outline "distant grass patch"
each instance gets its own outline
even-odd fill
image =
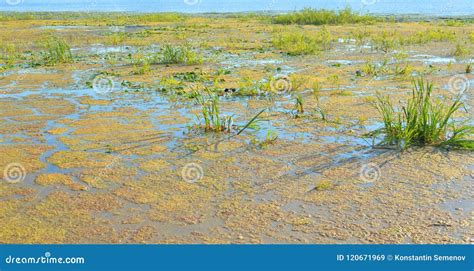
[[[459,44],[456,44],[455,48],[452,52],[452,55],[458,57],[464,56],[469,54],[469,50],[464,46],[458,43]]]
[[[208,97],[198,94],[195,95],[195,99],[200,106],[201,104],[201,118],[197,115],[198,119],[203,120],[199,122],[201,127],[206,131],[221,132],[229,132],[232,130],[233,120],[232,116],[225,116],[221,117],[219,107],[218,97],[214,95],[209,95]]]
[[[392,103],[389,96],[385,96],[378,94],[375,104],[383,120],[384,127],[371,133],[371,135],[376,136],[382,134],[385,136],[382,145],[395,145],[402,149],[405,149],[411,146],[423,146],[427,145],[442,146],[449,146],[457,148],[474,150],[474,141],[469,139],[472,135],[474,131],[473,127],[457,123],[454,118],[454,115],[463,105],[458,96],[452,103],[448,104],[433,96],[433,84],[425,81],[421,78],[413,82],[414,85],[411,97],[400,108],[396,108]]]
[[[185,19],[186,15],[175,13],[154,13],[140,14],[117,12],[0,12],[0,21],[31,20],[71,20],[75,21],[70,23],[82,24],[86,22],[89,23],[93,22],[101,25],[105,23],[108,25],[125,25],[154,22],[170,22],[181,21]]]
[[[310,8],[306,8],[301,11],[277,16],[272,21],[277,24],[288,24],[311,25],[337,25],[341,24],[362,23],[372,23],[380,19],[372,16],[366,15],[362,15],[358,13],[353,11],[349,8],[346,8],[337,12],[329,10],[318,10]]]
[[[2,64],[0,67],[0,71],[9,69],[14,67],[16,61],[19,55],[19,54],[15,45],[13,44],[8,44],[0,46],[1,57],[1,61],[0,64]]]
[[[289,55],[311,55],[330,48],[331,40],[331,35],[329,31],[325,27],[315,35],[312,35],[304,33],[292,32],[275,32],[272,42],[274,47],[278,49],[283,51]]]
[[[162,56],[158,63],[165,64],[183,64],[190,65],[201,64],[203,61],[203,57],[197,53],[193,51],[189,45],[178,46],[167,44],[162,48]]]

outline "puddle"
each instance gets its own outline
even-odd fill
[[[442,57],[431,55],[415,55],[408,59],[408,61],[417,62],[423,62],[426,64],[442,64],[457,63],[457,62],[456,58],[450,57]]]

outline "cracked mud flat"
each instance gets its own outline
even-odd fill
[[[69,40],[76,58],[74,63],[52,66],[26,67],[22,64],[0,74],[0,168],[2,173],[13,163],[23,166],[24,177],[19,183],[0,182],[0,242],[7,243],[470,243],[472,238],[474,157],[472,152],[437,149],[431,147],[411,149],[402,153],[392,150],[374,149],[363,135],[381,124],[378,114],[368,101],[378,91],[389,93],[398,99],[407,96],[411,81],[390,76],[354,76],[367,60],[382,61],[385,55],[357,45],[346,37],[359,26],[327,26],[333,37],[332,49],[317,56],[289,57],[271,47],[272,25],[252,19],[190,17],[183,22],[157,22],[122,31],[133,34],[120,45],[109,45],[107,35],[111,28],[92,21],[87,27],[76,21],[1,21],[1,39],[18,42],[27,50],[43,35],[52,32]],[[221,96],[220,105],[223,112],[235,115],[236,122],[245,123],[261,110],[267,108],[259,131],[248,130],[237,136],[197,133],[189,132],[199,108],[191,100],[158,91],[162,78],[179,73],[197,71],[212,76],[218,68],[230,70],[221,86],[237,87],[240,79],[246,76],[258,81],[270,74],[299,75],[307,82],[314,80],[322,83],[321,100],[332,122],[325,122],[313,117],[293,118],[294,98],[288,94],[260,97]],[[148,73],[136,76],[125,59],[130,52],[152,52],[166,41],[178,43],[184,34],[193,44],[199,44],[210,60],[195,66],[169,65],[153,65]],[[450,59],[448,50],[453,44],[434,42],[426,46],[412,46],[406,49],[413,69],[422,70],[433,64],[438,69],[426,76],[436,84],[442,94],[450,95],[446,87],[451,76],[460,73],[470,57]],[[97,92],[87,84],[101,70],[113,74],[115,89],[104,93]],[[424,23],[382,23],[365,27],[373,31],[395,29],[404,32],[432,27]],[[275,143],[257,149],[250,143],[253,138],[263,138],[268,130],[276,131],[279,137]],[[186,182],[182,172],[190,165],[199,165],[203,176],[195,182]],[[472,122],[472,92],[465,92],[467,111],[458,116]],[[444,27],[456,32],[461,39],[474,30],[472,23],[456,27]],[[308,108],[314,107],[316,102],[304,85],[300,89]],[[139,88],[124,87],[122,81],[140,84]],[[338,74],[337,87],[328,77]],[[312,31],[319,27],[305,26],[305,30]],[[148,28],[147,36],[137,35]],[[473,83],[472,73],[467,78]]]

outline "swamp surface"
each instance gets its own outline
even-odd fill
[[[0,21],[0,38],[5,60],[14,55],[13,65],[1,64],[0,83],[0,168],[3,179],[0,183],[0,243],[397,243],[471,243],[473,235],[474,156],[473,152],[433,147],[416,147],[403,151],[387,148],[374,148],[372,139],[364,136],[383,124],[373,102],[377,92],[391,95],[396,102],[410,96],[412,75],[421,74],[434,83],[438,95],[447,98],[461,94],[465,105],[456,118],[472,123],[474,73],[464,71],[472,60],[474,24],[468,22],[455,24],[440,20],[316,26],[278,25],[258,16],[214,15],[143,19],[131,16],[121,21],[106,18],[12,19]],[[203,130],[199,124],[201,108],[192,97],[192,92],[210,88],[218,97],[221,115],[233,116],[233,126],[242,127],[263,109],[257,128],[218,133]],[[318,35],[322,31],[331,33],[326,46],[309,54],[288,53],[283,46],[277,48],[275,40],[288,34]],[[71,46],[72,60],[67,63],[44,64],[38,60],[45,49],[43,42],[52,36],[62,38]],[[161,64],[153,58],[162,56],[164,44],[186,46],[203,58],[197,64]],[[404,37],[418,38],[424,41],[389,44],[384,40]],[[15,166],[21,175],[14,180],[3,174]],[[304,100],[304,113],[294,109],[297,95]],[[468,88],[457,94],[454,80],[461,80]],[[326,113],[324,120],[314,109],[318,107]]]

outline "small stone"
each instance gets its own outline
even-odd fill
[[[241,235],[239,235],[238,238],[239,240],[243,240],[245,238]]]

